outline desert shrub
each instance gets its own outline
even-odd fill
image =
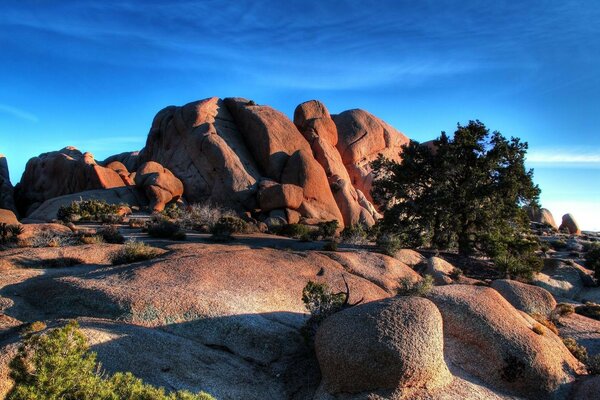
[[[130,263],[147,260],[157,257],[160,253],[157,249],[149,246],[142,242],[131,240],[129,240],[118,250],[111,255],[111,261],[113,265]]]
[[[572,338],[563,338],[562,341],[565,346],[573,355],[576,358],[583,363],[586,363],[588,358],[587,349],[583,346],[578,344],[576,340]]]
[[[124,400],[140,400],[144,399],[163,400],[209,400],[214,398],[203,392],[195,394],[185,391],[166,394],[163,388],[156,388],[143,382],[130,373],[117,373],[111,376],[103,373],[96,359],[96,354],[90,351],[85,337],[79,330],[78,325],[74,320],[63,327],[53,329],[45,333],[30,333],[26,335],[17,355],[10,363],[10,375],[15,384],[7,396],[8,400],[76,399],[91,400],[117,399]]]
[[[276,229],[276,233],[280,235],[298,239],[311,240],[313,231],[309,226],[302,224],[286,224],[281,226]]]
[[[121,244],[125,242],[125,238],[120,232],[117,226],[113,225],[110,225],[103,228],[96,233],[101,236],[103,240],[107,243],[116,244]]]
[[[600,305],[595,303],[587,302],[586,304],[581,306],[575,307],[575,312],[586,317],[598,320],[600,320]]]
[[[154,222],[147,225],[147,231],[149,236],[157,238],[164,238],[178,240],[185,240],[187,235],[183,232],[178,224],[165,219]]]
[[[377,238],[377,245],[380,250],[385,254],[390,256],[394,256],[399,250],[403,248],[403,243],[400,237],[396,235],[384,233]]]
[[[103,239],[102,235],[94,234],[83,234],[79,236],[79,241],[83,244],[87,245],[104,243],[104,239]]]
[[[19,225],[12,225],[4,223],[0,223],[0,246],[7,245],[12,243],[16,243],[18,240],[18,236],[23,232],[23,228]]]
[[[545,333],[544,327],[541,324],[537,323],[532,327],[532,331],[537,334],[540,335],[544,335]]]
[[[349,295],[349,288],[344,278],[346,285],[346,292],[334,293],[326,283],[320,283],[309,281],[303,289],[302,296],[302,300],[306,308],[310,313],[310,317],[301,329],[301,334],[308,343],[312,343],[318,327],[327,317],[341,310],[347,306],[352,306],[348,303]]]
[[[61,206],[58,211],[57,214],[58,219],[65,222],[87,221],[102,222],[110,222],[112,223],[121,221],[122,217],[119,214],[120,209],[127,205],[121,204],[117,205],[108,203],[104,200],[90,199],[92,200],[82,200],[74,201],[69,205]]]
[[[587,369],[589,374],[596,375],[600,375],[600,354],[599,354],[592,356],[588,357],[587,364],[586,363]]]
[[[334,251],[334,252],[338,250],[338,242],[334,240],[333,240],[326,242],[323,246],[323,251]]]
[[[147,224],[147,221],[143,219],[139,218],[130,218],[128,222],[128,226],[133,229],[136,229],[145,228]]]
[[[341,233],[341,242],[354,245],[365,245],[369,243],[369,229],[361,224],[356,224],[344,228],[344,229]]]
[[[76,235],[60,233],[49,231],[41,231],[34,236],[28,239],[26,244],[31,247],[62,247],[64,246],[80,244],[81,242]]]
[[[177,219],[181,217],[182,212],[180,208],[175,203],[171,203],[166,206],[160,213],[160,214],[166,218],[171,219]]]
[[[22,332],[23,334],[40,332],[41,331],[45,330],[47,326],[44,322],[40,321],[35,321],[29,324],[28,324],[24,327]]]
[[[324,239],[333,239],[336,235],[337,231],[339,227],[339,222],[336,220],[330,220],[332,221],[321,222],[317,224],[318,230],[318,235]]]
[[[218,221],[223,217],[235,217],[235,213],[231,211],[210,203],[203,203],[201,204],[193,204],[179,210],[179,216],[177,220],[181,227],[185,229],[195,230],[209,232]]]
[[[449,275],[452,280],[457,280],[461,278],[463,276],[463,272],[460,268],[454,267],[450,273]]]
[[[508,279],[514,279],[527,281],[531,281],[533,278],[535,273],[539,272],[543,266],[543,261],[533,254],[529,254],[519,257],[506,253],[494,258],[494,264],[497,270]]]
[[[238,217],[232,216],[226,216],[221,218],[211,227],[211,232],[215,238],[229,238],[232,234],[245,232],[247,228],[247,223]]]
[[[401,296],[425,296],[433,289],[434,285],[434,280],[432,276],[427,274],[428,275],[424,275],[423,280],[415,281],[409,277],[405,277],[400,279],[398,283],[397,294]]]
[[[585,266],[590,269],[594,271],[596,279],[600,279],[600,245],[594,244],[590,248],[585,255]]]
[[[557,239],[550,242],[550,246],[555,250],[562,250],[566,248],[567,247],[567,243],[563,240],[561,239]]]
[[[555,324],[560,324],[560,318],[574,313],[575,312],[575,308],[573,305],[565,303],[559,303],[551,313],[550,316],[550,320]]]
[[[533,313],[532,312],[531,317],[539,323],[554,333],[554,334],[559,335],[558,329],[554,323],[543,315],[538,313]]]
[[[46,268],[64,268],[82,264],[85,262],[79,258],[73,257],[59,257],[51,259],[39,261],[39,267]]]

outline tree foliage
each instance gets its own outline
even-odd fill
[[[397,235],[409,246],[417,247],[425,245],[441,249],[457,248],[462,255],[469,255],[476,251],[481,251],[493,257],[509,253],[517,255],[529,252],[536,244],[527,234],[528,222],[523,206],[537,204],[540,190],[533,182],[533,171],[526,169],[524,163],[528,145],[517,138],[507,139],[498,132],[490,132],[480,121],[470,121],[465,127],[459,124],[452,139],[444,133],[430,144],[421,144],[413,140],[403,147],[402,159],[400,163],[380,157],[372,163],[375,176],[372,193],[374,199],[384,212],[379,230]]]

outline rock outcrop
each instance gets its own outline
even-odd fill
[[[578,224],[575,219],[573,215],[569,213],[570,214],[567,214],[563,215],[561,225],[560,224],[559,230],[566,230],[569,234],[576,235],[580,235],[581,231]]]
[[[359,305],[335,314],[325,320],[319,328],[315,340],[315,349],[321,370],[324,389],[331,393],[357,393],[376,389],[417,388],[425,387],[431,389],[446,386],[452,379],[444,360],[443,347],[442,317],[433,303],[426,299],[415,297],[398,297]]]
[[[491,385],[513,391],[530,398],[566,399],[576,375],[583,370],[581,365],[566,348],[559,337],[544,327],[544,334],[536,334],[532,329],[536,322],[532,319],[528,320],[493,289],[479,286],[454,284],[435,288],[427,297],[435,303],[442,314],[447,357],[451,362]]]
[[[155,212],[159,212],[163,210],[168,203],[176,201],[182,197],[184,189],[182,182],[169,171],[157,162],[150,161],[142,164],[136,172],[135,179],[136,186],[144,191],[149,202],[150,209]]]
[[[12,210],[4,209],[0,208],[0,223],[4,223],[6,224],[13,225],[18,224],[18,220],[16,216]]]
[[[6,157],[0,153],[0,209],[6,209],[11,211],[16,212],[16,209],[14,201],[14,190],[10,180],[8,165]]]
[[[122,162],[118,161],[113,161],[105,165],[106,167],[115,171],[119,175],[123,182],[127,186],[131,186],[135,185],[132,175],[127,168]]]
[[[16,203],[22,216],[28,216],[46,200],[65,195],[95,189],[106,189],[125,186],[124,182],[116,171],[103,167],[96,163],[91,153],[82,153],[74,147],[66,147],[61,150],[42,154],[29,160],[20,182],[15,186],[15,197]]]
[[[351,179],[352,185],[359,190],[371,201],[370,193],[373,179],[372,170],[369,163],[377,158],[379,154],[396,161],[400,161],[401,146],[408,143],[409,139],[404,135],[383,121],[364,110],[354,109],[332,116],[338,131],[338,138],[337,147]]]
[[[527,284],[512,280],[501,279],[493,281],[491,287],[497,291],[512,305],[517,309],[530,314],[539,314],[548,317],[557,305],[556,301],[550,292],[540,287]]]
[[[438,257],[432,257],[427,260],[427,266],[426,273],[432,276],[436,285],[444,285],[453,283],[451,276],[455,270],[455,267],[451,264],[443,259]]]
[[[108,165],[114,161],[116,161],[124,165],[128,171],[132,172],[136,170],[140,164],[139,159],[139,154],[138,150],[133,152],[125,152],[121,153],[111,156],[104,160],[101,164],[108,167]]]
[[[530,221],[545,225],[550,227],[557,232],[558,226],[556,223],[552,214],[548,209],[544,208],[540,208],[528,207],[526,210]]]

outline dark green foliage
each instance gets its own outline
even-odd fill
[[[308,239],[312,238],[313,230],[309,226],[302,224],[287,224],[281,226],[276,229],[276,233],[280,235],[289,237],[297,239]]]
[[[185,232],[182,231],[178,223],[172,222],[165,219],[161,219],[157,221],[148,224],[146,228],[149,236],[157,238],[162,238],[178,240],[185,240],[186,238]]]
[[[325,240],[334,238],[339,228],[339,222],[336,220],[332,220],[330,221],[324,222],[320,222],[318,225],[318,235],[322,237]]]
[[[183,213],[183,211],[174,203],[170,203],[172,204],[169,204],[162,210],[160,214],[164,216],[165,218],[170,219],[176,219],[180,218]]]
[[[543,261],[534,254],[528,253],[518,256],[514,256],[508,252],[494,258],[494,263],[497,269],[502,275],[508,279],[513,279],[522,280],[527,282],[532,280],[535,273],[540,271],[543,266]]]
[[[111,255],[111,261],[113,265],[130,263],[147,260],[157,257],[160,254],[158,250],[145,244],[146,243],[135,241],[128,241],[118,250]]]
[[[53,329],[46,333],[29,333],[15,358],[10,362],[10,376],[16,384],[7,396],[7,400],[67,400],[71,399],[96,400],[211,400],[211,396],[203,392],[195,394],[185,391],[167,394],[164,390],[144,383],[130,373],[117,373],[111,376],[102,373],[95,354],[89,351],[85,336],[79,331],[77,322],[71,321],[65,327]]]
[[[233,234],[246,232],[248,228],[247,223],[238,217],[232,216],[223,216],[212,226],[211,231],[214,237],[219,238],[225,238],[229,237]]]
[[[326,242],[325,245],[323,247],[323,251],[337,251],[338,247],[338,245],[337,241],[333,240]]]
[[[600,375],[600,354],[596,354],[596,355],[588,357],[587,366],[588,373],[594,375]]]
[[[308,343],[312,342],[316,333],[318,327],[323,320],[329,316],[343,309],[348,304],[349,290],[347,289],[346,293],[333,293],[326,283],[317,283],[310,280],[304,288],[302,294],[302,301],[304,302],[306,309],[310,312],[311,316],[301,330],[301,333]]]
[[[567,247],[567,243],[563,240],[562,239],[559,239],[552,241],[550,244],[553,249],[558,251],[563,250]]]
[[[533,172],[526,170],[524,163],[527,145],[516,138],[507,139],[497,132],[491,133],[480,121],[471,121],[465,126],[459,125],[452,140],[444,132],[433,144],[435,150],[413,141],[403,147],[402,162],[398,163],[380,157],[372,163],[376,179],[372,190],[373,198],[385,213],[378,229],[401,236],[407,246],[414,247],[425,245],[440,249],[457,249],[461,255],[469,255],[477,251],[484,252],[494,257],[506,252],[517,255],[518,242],[529,229],[529,222],[523,206],[536,205],[540,190],[532,182]]]
[[[376,242],[379,249],[385,254],[393,257],[398,251],[404,247],[403,242],[400,236],[393,234],[388,233],[384,233],[379,236],[378,237]]]
[[[369,243],[370,229],[361,224],[356,224],[349,226],[345,227],[341,234],[341,242],[356,245],[365,245]]]
[[[424,297],[433,289],[434,285],[434,278],[428,274],[423,276],[423,280],[415,281],[410,278],[403,278],[399,280],[399,286],[398,284],[397,294],[401,296],[417,296]]]
[[[594,243],[590,248],[585,255],[585,266],[595,272],[595,278],[600,280],[600,245]]]
[[[122,219],[119,215],[119,211],[124,205],[109,204],[104,200],[99,200],[93,199],[91,200],[84,200],[74,201],[69,205],[60,207],[57,213],[57,218],[62,221],[67,222],[85,221],[102,222],[117,222]]]
[[[589,318],[595,319],[600,321],[600,305],[593,303],[589,302],[584,305],[576,307],[575,308],[575,312],[578,314],[585,316]]]
[[[17,242],[19,236],[23,231],[22,226],[18,225],[12,225],[4,223],[0,223],[0,246],[9,244]]]
[[[117,226],[111,225],[103,228],[96,233],[101,236],[104,242],[114,244],[121,244],[125,242],[125,238],[120,232]]]
[[[576,339],[570,338],[563,338],[562,341],[565,346],[573,355],[576,358],[583,363],[587,363],[588,356],[587,351],[585,347],[577,343]]]

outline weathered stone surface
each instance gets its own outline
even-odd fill
[[[559,228],[559,230],[561,230],[566,229],[570,234],[575,235],[580,235],[581,231],[577,222],[572,214],[565,214],[562,218],[562,222]]]
[[[115,161],[122,163],[128,171],[133,172],[137,169],[140,163],[139,160],[139,151],[134,151],[132,152],[125,152],[114,155],[109,157],[100,163],[107,168],[109,164]]]
[[[68,205],[74,201],[95,199],[99,200],[103,200],[110,204],[126,204],[131,207],[132,206],[142,207],[148,205],[146,197],[142,191],[132,186],[122,187],[110,189],[86,191],[57,197],[47,200],[43,203],[27,218],[22,222],[49,222],[57,219],[57,213],[60,207]]]
[[[402,145],[408,143],[409,139],[401,133],[383,121],[364,110],[355,109],[342,112],[332,117],[338,129],[338,141],[337,146],[354,187],[362,191],[367,198],[371,200],[370,194],[373,177],[369,163],[382,153],[386,158],[398,161],[402,158],[400,154]]]
[[[16,209],[14,201],[14,189],[11,183],[10,178],[7,159],[4,155],[0,154],[0,209],[7,209],[16,212]]]
[[[428,300],[416,297],[398,297],[390,299],[382,300],[356,306],[337,313],[326,319],[319,328],[315,340],[315,348],[322,374],[324,388],[331,393],[347,392],[353,393],[376,389],[409,387],[413,388],[426,387],[430,389],[442,387],[448,384],[452,378],[444,361],[442,319],[435,305]]]
[[[556,301],[550,292],[540,287],[527,284],[512,280],[501,279],[493,281],[491,286],[497,291],[512,305],[517,309],[525,312],[531,314],[537,313],[548,317],[557,305]]]
[[[170,106],[162,110],[155,116],[145,147],[140,153],[140,162],[155,161],[172,171],[174,175],[183,182],[185,199],[191,203],[207,201],[238,210],[246,210],[255,208],[256,183],[261,176],[251,154],[248,150],[238,126],[222,100],[214,97],[190,103],[181,107]]]
[[[280,184],[274,181],[264,180],[259,185],[259,190],[257,195],[259,207],[264,213],[276,209],[281,209],[286,208],[295,210],[299,208],[303,201],[303,189],[297,185],[289,184]]]
[[[567,264],[559,260],[548,259],[544,264],[543,270],[535,275],[532,281],[534,285],[544,288],[555,296],[572,299],[576,299],[583,289],[584,285],[581,276],[581,272],[575,267]]]
[[[443,317],[445,346],[447,359],[487,383],[496,387],[512,390],[522,395],[532,398],[565,399],[577,373],[583,371],[582,366],[565,347],[559,337],[547,329],[540,335],[532,331],[534,320],[525,318],[494,289],[478,286],[454,284],[434,288],[427,297],[437,305]]]
[[[60,196],[95,189],[107,189],[125,186],[119,175],[111,169],[100,166],[95,161],[91,153],[82,153],[74,147],[66,147],[61,150],[42,154],[29,160],[20,182],[15,188],[15,198],[17,206],[21,215],[28,216],[45,201]]]
[[[453,283],[453,278],[452,280],[451,275],[455,269],[453,265],[446,261],[438,257],[432,257],[427,260],[427,266],[426,273],[433,277],[436,285],[444,285]]]
[[[352,184],[350,177],[339,153],[335,146],[338,140],[337,128],[325,106],[316,100],[312,100],[301,104],[296,108],[294,115],[294,123],[309,143],[314,157],[324,169],[329,181],[335,200],[342,215],[346,226],[361,224],[368,226],[374,225],[376,214],[370,212],[374,207],[363,207],[359,202],[359,196]]]
[[[12,210],[2,209],[0,209],[0,223],[5,223],[11,225],[13,225],[18,224],[18,220],[16,216]]]
[[[120,177],[123,181],[123,182],[126,186],[130,186],[135,185],[134,180],[131,178],[130,173],[125,165],[119,161],[113,161],[107,164],[106,163],[106,167],[115,171]]]
[[[149,203],[149,207],[154,211],[162,211],[167,204],[173,201],[177,201],[183,194],[184,188],[182,182],[169,171],[157,162],[150,161],[141,165],[136,172],[135,179],[136,186],[144,190]]]
[[[407,265],[412,268],[413,268],[420,264],[424,264],[427,262],[427,258],[422,255],[416,251],[411,249],[400,249],[394,256],[394,258]]]

